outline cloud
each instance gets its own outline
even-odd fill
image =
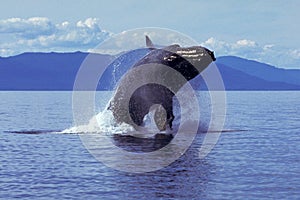
[[[52,24],[49,20],[50,19],[39,17],[34,17],[32,18],[26,19],[16,18],[12,18],[4,20],[0,20],[0,33],[6,33],[15,34],[21,37],[29,38],[33,38],[39,35],[47,35],[52,34],[55,29],[55,25]]]
[[[212,37],[207,40],[204,42],[200,44],[214,50],[218,53],[216,54],[225,55],[230,55],[232,54],[237,55],[235,54],[243,55],[250,52],[257,52],[258,48],[259,50],[259,45],[254,41],[245,39],[239,40],[235,42],[230,43],[228,42],[218,40]]]
[[[46,52],[55,51],[59,52],[82,51],[94,51],[95,47],[106,39],[112,36],[111,32],[101,29],[100,20],[96,18],[89,18],[75,22],[63,21],[59,23],[53,23],[50,19],[43,17],[33,17],[28,19],[14,18],[0,20],[0,56],[10,56],[25,52]],[[258,42],[244,38],[232,42],[224,41],[211,37],[200,44],[213,50],[217,56],[232,55],[255,60],[284,68],[300,68],[300,49],[293,49],[272,44],[259,44]],[[118,52],[123,47],[137,47],[144,44],[144,34],[150,35],[153,40],[157,44],[166,45],[172,43],[181,43],[185,40],[169,33],[169,32],[164,33],[162,28],[162,32],[145,32],[141,28],[141,34],[131,36],[132,40],[126,40],[116,41],[114,47],[118,47]],[[127,32],[124,32],[124,36],[128,37]],[[163,34],[163,39],[159,38]],[[183,45],[189,46],[188,43]],[[114,48],[112,51],[116,51]]]
[[[215,51],[216,56],[223,56],[228,55],[237,56],[262,62],[270,64],[278,67],[285,68],[296,68],[300,69],[300,49],[291,49],[284,47],[278,46],[274,44],[264,44],[262,45],[252,40],[244,39],[233,42],[228,42],[224,41],[211,37],[205,41],[200,44]]]
[[[0,48],[0,55],[12,55],[14,53],[11,49],[7,48]]]
[[[238,40],[235,45],[239,48],[240,47],[254,47],[258,45],[253,41],[244,39],[242,40]]]
[[[111,33],[101,29],[99,19],[95,18],[90,18],[73,23],[66,21],[56,24],[51,21],[48,18],[38,17],[25,19],[17,18],[12,18],[4,20],[0,20],[0,36],[4,36],[0,44],[0,50],[1,56],[7,56],[23,52],[30,51],[79,51],[77,50],[83,51],[94,47],[109,37]]]
[[[291,50],[290,52],[291,56],[295,58],[296,59],[300,59],[300,49],[294,49],[296,50]]]

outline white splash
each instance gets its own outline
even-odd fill
[[[142,138],[147,138],[154,137],[157,133],[170,134],[176,134],[178,130],[178,126],[181,124],[186,132],[189,132],[189,127],[195,124],[195,119],[200,116],[195,116],[191,114],[194,108],[189,106],[189,101],[183,102],[184,110],[180,110],[177,100],[173,100],[175,101],[173,105],[175,118],[173,122],[173,130],[168,129],[165,131],[160,131],[157,127],[154,120],[154,114],[155,110],[152,110],[145,116],[143,126],[141,126],[136,129],[132,126],[128,124],[124,123],[117,123],[111,111],[106,108],[91,118],[87,124],[82,125],[78,125],[64,130],[59,133],[78,134],[99,134],[112,135],[116,134],[129,135]],[[209,122],[210,114],[209,101],[207,92],[202,92],[202,94],[197,98],[201,99],[200,108],[201,111],[200,129],[206,130]],[[180,119],[179,114],[183,111],[188,113],[182,113],[183,115],[189,117]]]
[[[120,134],[134,131],[133,127],[129,125],[124,123],[120,124],[116,122],[110,110],[105,109],[90,119],[89,123],[85,125],[81,125],[72,127],[61,132],[64,133],[81,133],[79,134],[88,133],[111,134]]]
[[[154,113],[155,112],[151,112],[145,116],[144,121],[144,126],[138,127],[137,130],[129,124],[123,123],[118,123],[116,122],[112,113],[110,110],[105,109],[90,119],[89,123],[85,125],[81,125],[72,127],[64,130],[60,133],[79,134],[91,133],[98,134],[104,134],[109,135],[118,134],[131,135],[136,137],[147,138],[152,137],[159,132],[162,133],[170,134],[172,130],[167,130],[162,132],[158,130],[153,119]]]

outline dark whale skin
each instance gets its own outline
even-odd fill
[[[151,46],[151,51],[133,66],[132,68],[145,68],[146,70],[148,64],[157,65],[162,65],[167,66],[175,70],[184,77],[184,81],[180,81],[175,77],[166,77],[169,75],[158,68],[154,72],[152,71],[150,76],[159,77],[157,78],[167,79],[175,83],[169,88],[166,86],[154,83],[150,83],[143,85],[135,90],[130,97],[129,101],[123,98],[126,91],[130,86],[130,82],[123,83],[121,82],[117,88],[108,108],[112,111],[114,117],[118,123],[124,122],[131,125],[136,128],[143,125],[144,116],[149,113],[150,109],[153,105],[162,105],[156,109],[154,117],[155,122],[159,130],[166,130],[167,124],[171,130],[172,128],[172,123],[174,119],[173,108],[173,98],[177,91],[188,81],[196,77],[213,61],[215,61],[214,53],[203,47],[199,46],[187,47],[185,48],[178,45],[171,45],[161,49],[156,49]],[[147,41],[148,47],[149,45],[149,41]]]

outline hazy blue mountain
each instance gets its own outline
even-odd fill
[[[223,56],[225,57],[220,57],[218,58],[216,63],[218,63],[229,66],[234,69],[241,71],[248,74],[262,79],[268,81],[284,82],[285,83],[300,85],[300,70],[285,69],[279,68],[266,64],[251,60],[244,59],[239,57],[231,56]]]
[[[223,64],[219,62],[218,61],[217,65],[220,72],[223,78],[224,85],[226,90],[299,90],[300,88],[300,83],[299,85],[278,81],[270,81],[261,77],[256,76],[246,73],[241,70],[236,69]],[[269,74],[265,74],[266,78]]]
[[[100,80],[98,86],[98,90],[109,90],[113,89],[118,81],[125,72],[149,51],[148,49],[139,49],[131,52],[119,55],[117,59],[111,55],[91,54],[81,52],[67,53],[26,53],[15,56],[4,58],[0,57],[0,90],[72,90],[75,78],[81,64],[88,55],[92,57],[93,61],[89,68],[92,72],[97,68],[109,65]],[[217,58],[217,65],[223,78],[226,90],[300,90],[300,70],[294,70],[280,69],[266,64],[237,57],[227,56]],[[205,84],[200,76],[191,82],[194,89],[205,89]],[[88,90],[91,88],[83,88]]]
[[[0,90],[72,90],[75,78],[78,70],[81,64],[88,54],[89,53],[76,52],[72,53],[25,53],[15,56],[4,58],[0,58]],[[99,60],[99,65],[91,65],[91,70],[96,67],[101,67],[111,61],[112,57],[108,55],[94,54],[89,54]]]

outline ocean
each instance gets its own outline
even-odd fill
[[[206,134],[199,131],[188,149],[175,161],[159,170],[142,173],[125,172],[111,168],[99,161],[90,153],[82,142],[81,134],[67,134],[68,130],[74,126],[72,108],[72,92],[30,91],[1,91],[0,99],[0,199],[148,199],[300,199],[300,91],[227,91],[227,108],[225,126],[225,130],[220,136],[213,150],[205,158],[199,158],[199,149]],[[102,112],[111,96],[111,92],[97,92],[97,112]],[[122,159],[119,155],[108,154],[107,158],[111,160]],[[147,145],[147,139],[142,145]]]

